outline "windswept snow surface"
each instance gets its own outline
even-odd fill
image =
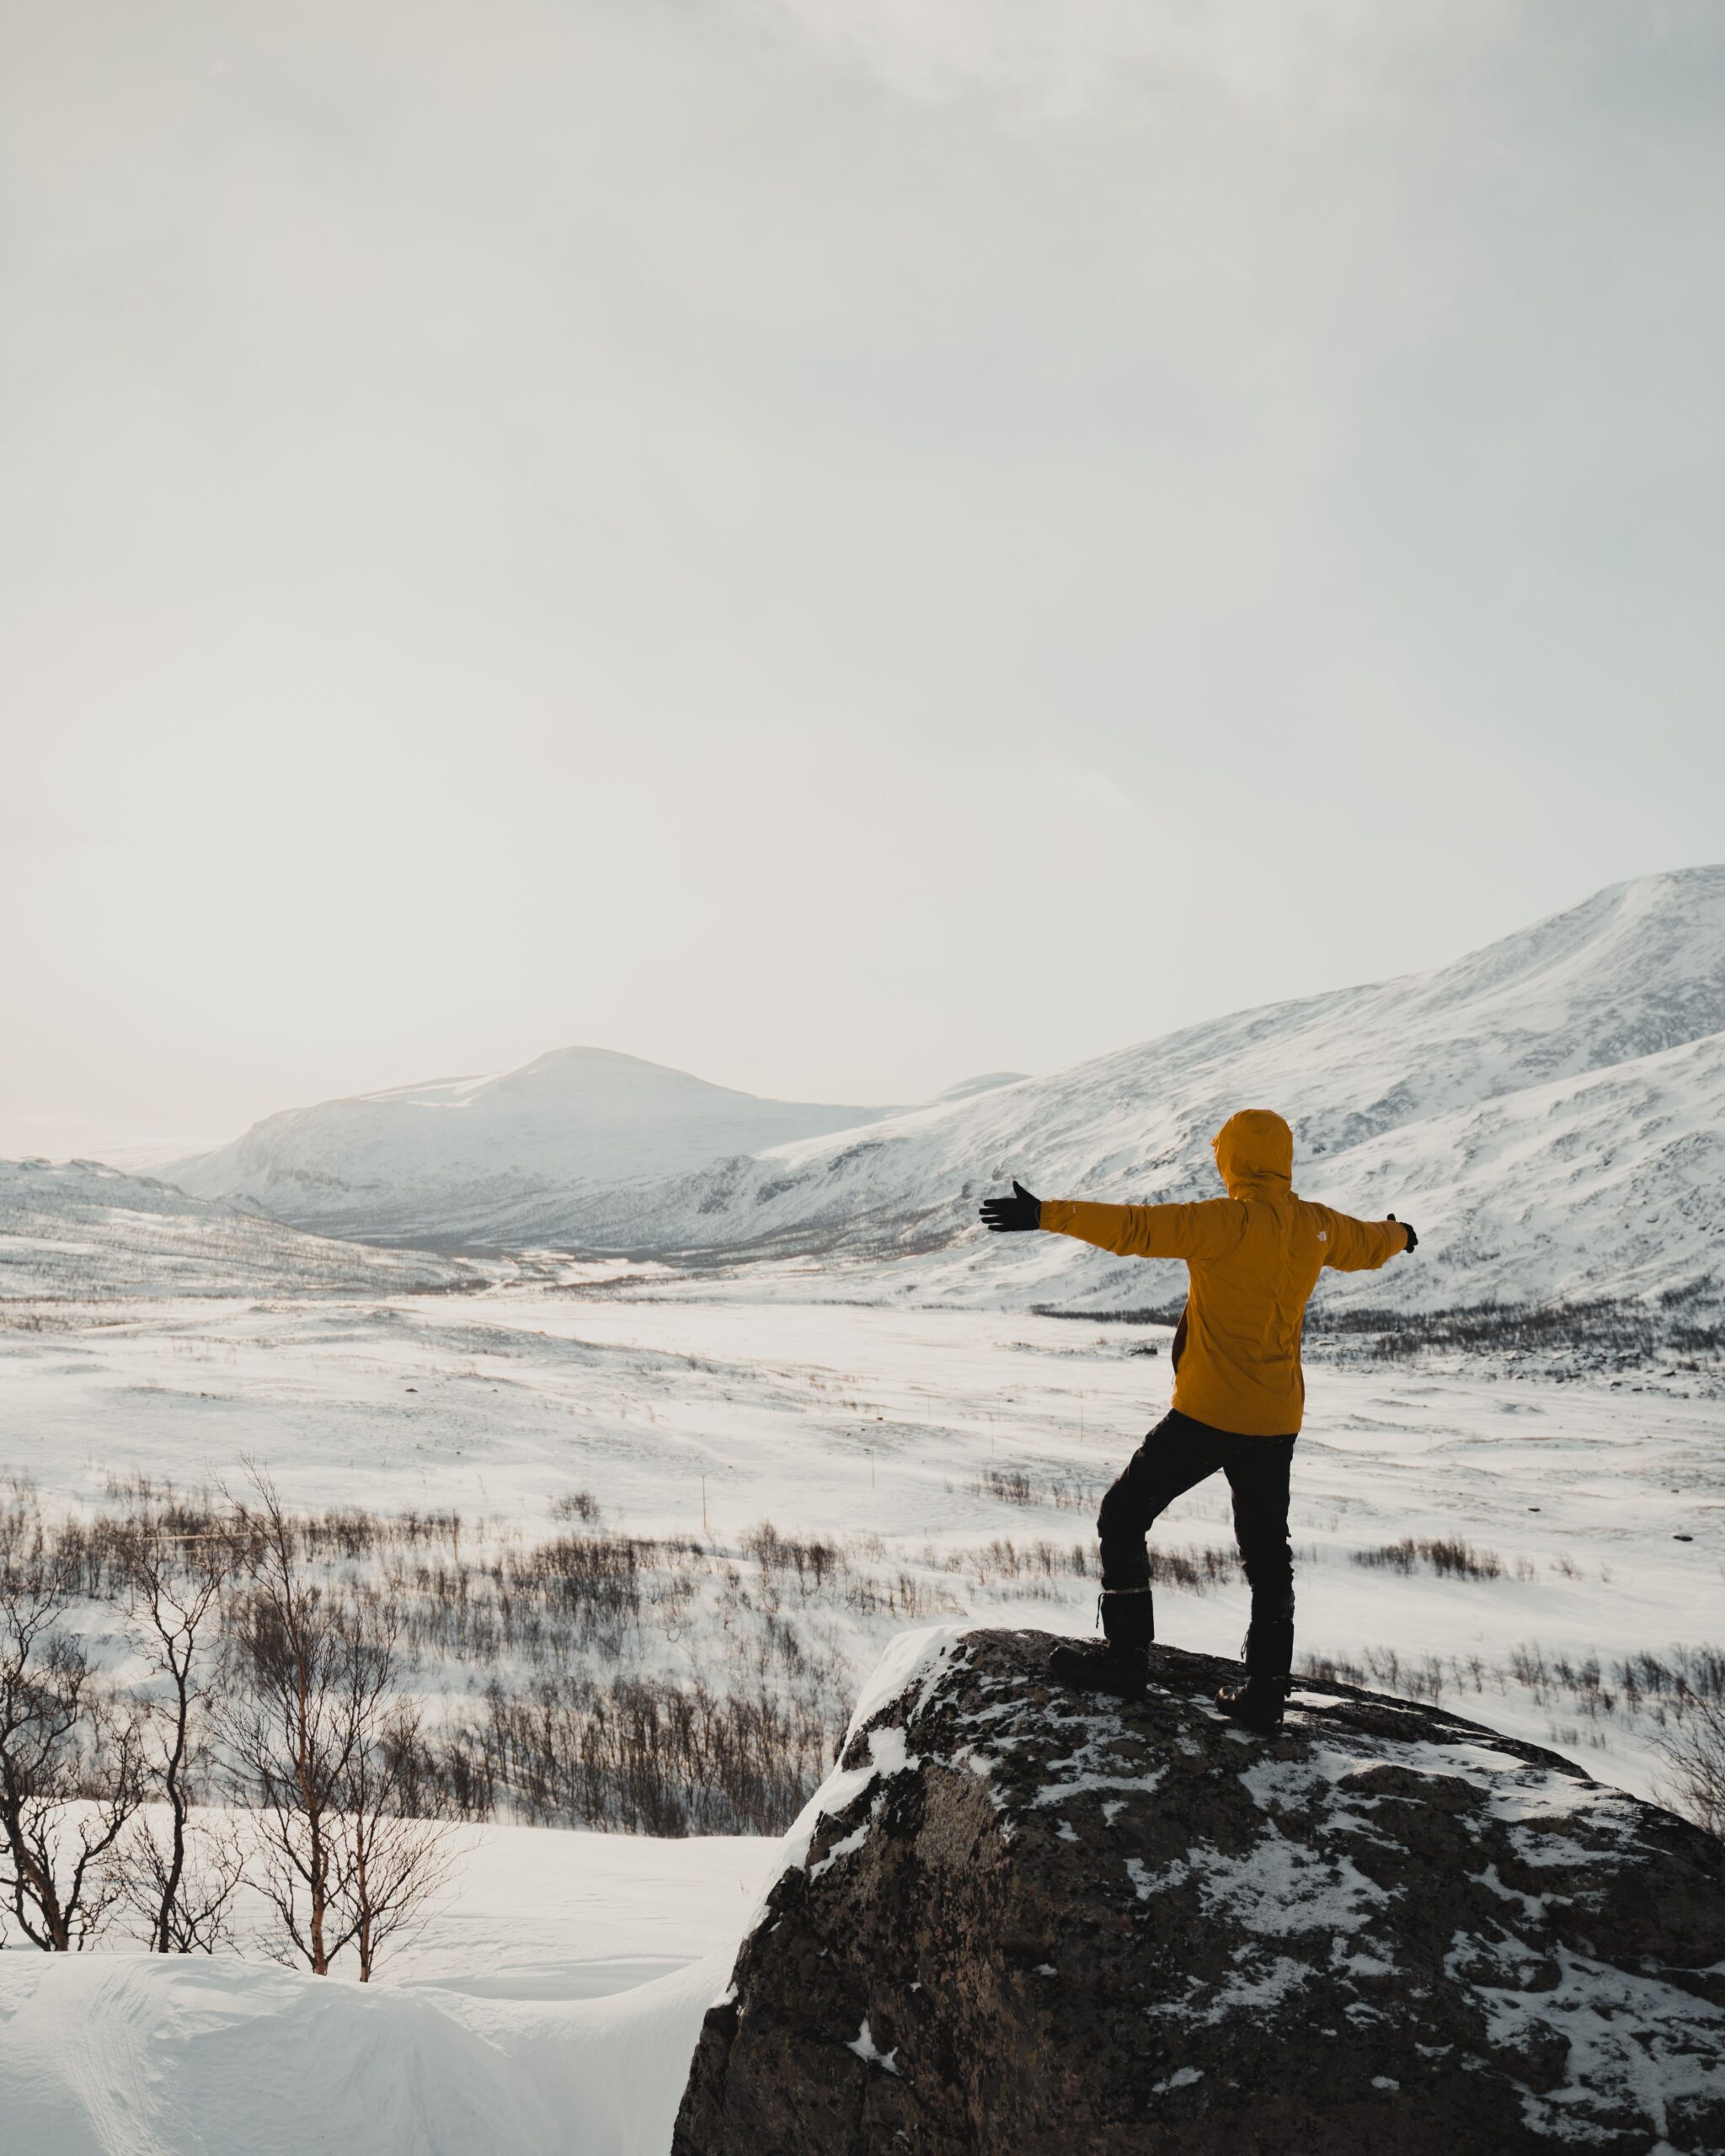
[[[276,1293],[382,1296],[411,1289],[482,1285],[487,1276],[472,1264],[420,1251],[392,1252],[303,1233],[222,1203],[190,1197],[176,1187],[93,1162],[0,1161],[0,1302],[78,1304],[191,1295],[241,1296]]]
[[[935,1097],[933,1104],[943,1104],[969,1098],[1023,1081],[1028,1074],[1019,1072],[999,1071],[979,1075],[946,1088]]]
[[[384,1241],[439,1241],[514,1246],[542,1240],[579,1205],[583,1191],[678,1173],[781,1143],[870,1123],[891,1110],[767,1101],[626,1054],[595,1048],[567,1048],[507,1074],[414,1085],[275,1114],[219,1151],[163,1166],[163,1176],[196,1195],[227,1199],[307,1229]]]
[[[698,2028],[766,1882],[783,1861],[776,1842],[724,1837],[674,1842],[494,1827],[467,1830],[460,1896],[371,1987],[227,1957],[157,1957],[133,1952],[50,1957],[32,1951],[0,1952],[0,2144],[9,2156],[288,2156],[336,2148],[390,2156],[663,2156]]]
[[[1406,1309],[1562,1297],[1696,1293],[1713,1309],[1725,1300],[1725,867],[1706,867],[1630,882],[1441,969],[1247,1011],[1068,1069],[890,1118],[863,1131],[794,1142],[644,1191],[595,1194],[545,1233],[570,1247],[895,1260],[894,1285],[941,1299],[1154,1305],[1183,1292],[1175,1269],[1121,1262],[1061,1238],[983,1239],[974,1235],[977,1199],[1016,1175],[1039,1194],[1144,1201],[1219,1195],[1209,1140],[1231,1112],[1247,1104],[1275,1107],[1294,1124],[1301,1193],[1370,1218],[1394,1210],[1421,1230],[1418,1262],[1327,1283],[1327,1294]]]

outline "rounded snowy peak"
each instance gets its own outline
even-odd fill
[[[553,1051],[505,1074],[449,1078],[330,1101],[270,1117],[220,1151],[169,1166],[163,1173],[195,1194],[235,1200],[303,1227],[383,1240],[537,1238],[548,1205],[559,1219],[571,1191],[681,1174],[795,1139],[814,1137],[879,1120],[884,1108],[766,1100],[633,1055],[583,1045]]]
[[[550,1051],[515,1070],[486,1081],[476,1096],[499,1102],[549,1103],[577,1098],[588,1107],[603,1102],[638,1105],[644,1097],[748,1101],[758,1097],[709,1082],[686,1071],[616,1050],[590,1046],[574,1046]]]

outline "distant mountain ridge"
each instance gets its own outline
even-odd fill
[[[276,1113],[219,1150],[163,1166],[159,1175],[195,1196],[225,1200],[318,1232],[380,1242],[524,1243],[543,1240],[597,1188],[665,1177],[724,1158],[872,1122],[895,1112],[889,1108],[772,1102],[616,1051],[579,1046],[552,1052],[510,1073],[414,1084]]]

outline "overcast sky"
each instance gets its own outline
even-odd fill
[[[1725,8],[1440,0],[0,0],[1,414],[0,1153],[221,1140],[272,1108],[597,1043],[793,1098],[915,1100],[983,1068],[1049,1069],[1229,1008],[1440,962],[1620,878],[1725,856]]]

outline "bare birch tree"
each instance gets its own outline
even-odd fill
[[[344,1834],[348,1861],[344,1873],[344,1898],[363,1982],[369,1982],[384,1946],[415,1929],[449,1880],[456,1857],[451,1828],[446,1822],[410,1816],[404,1809],[420,1737],[418,1708],[398,1701],[382,1721],[368,1711],[367,1726],[354,1753],[343,1789]],[[393,1669],[382,1673],[393,1690]],[[388,1695],[367,1694],[375,1703]]]
[[[383,1947],[415,1924],[449,1876],[453,1853],[446,1825],[403,1815],[420,1752],[418,1710],[405,1700],[398,1617],[392,1601],[377,1594],[330,1590],[314,1578],[302,1556],[295,1526],[266,1476],[254,1474],[257,1497],[247,1586],[235,1603],[234,1695],[222,1707],[223,1732],[236,1795],[257,1810],[257,1859],[250,1876],[274,1910],[281,1931],[283,1955],[323,1975],[350,1943],[357,1949],[362,1981],[369,1981]]]
[[[142,1812],[118,1850],[118,1870],[126,1900],[148,1926],[151,1951],[160,1953],[214,1952],[226,1935],[244,1869],[244,1853],[234,1822],[222,1815],[194,1818],[194,1797],[206,1768],[214,1684],[219,1663],[222,1593],[240,1557],[240,1543],[234,1529],[212,1520],[204,1533],[178,1533],[153,1518],[142,1522],[127,1539],[125,1563],[131,1617],[164,1693],[149,1716],[151,1785],[166,1817],[159,1821]]]
[[[235,1603],[231,1629],[232,1683],[220,1709],[221,1731],[232,1794],[254,1813],[252,1882],[272,1908],[280,1927],[277,1956],[323,1976],[352,1935],[352,1921],[343,1900],[347,1860],[342,1830],[342,1791],[357,1739],[350,1700],[347,1630],[331,1597],[302,1561],[295,1528],[268,1476],[254,1470],[256,1508],[247,1509],[251,1538],[249,1577]]]
[[[38,1518],[32,1526],[13,1512],[0,1527],[0,1888],[24,1936],[45,1952],[79,1951],[101,1928],[120,1891],[113,1853],[143,1799],[144,1775],[141,1717],[131,1703],[114,1700],[93,1671],[82,1643],[59,1629],[71,1594],[67,1569],[46,1546]]]

